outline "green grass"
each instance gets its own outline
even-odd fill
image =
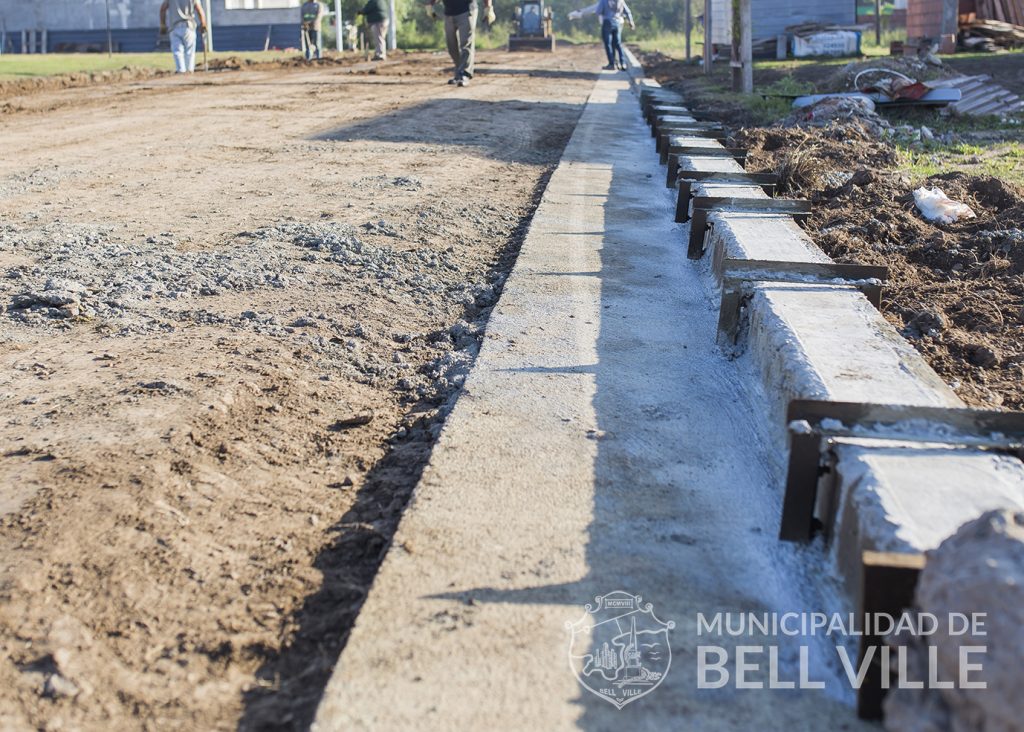
[[[949,146],[938,143],[927,143],[918,148],[898,144],[899,160],[899,169],[914,178],[924,178],[934,175],[956,171],[977,175],[986,175],[1024,185],[1024,145],[1016,141],[984,144],[958,143]]]
[[[660,52],[673,58],[684,59],[686,47],[685,40],[685,32],[664,32],[648,37],[630,37],[630,33],[627,29],[625,40],[643,52]],[[702,54],[703,34],[701,29],[694,28],[691,37],[691,57],[698,57]]]
[[[110,58],[105,54],[56,54],[34,55],[8,54],[0,56],[0,80],[49,76],[73,73],[110,71],[130,67],[142,67],[173,71],[174,65],[170,52],[151,53],[114,54]],[[220,52],[211,54],[211,58],[243,57],[258,61],[285,58],[295,54],[278,51],[263,52]],[[196,56],[201,64],[202,56],[200,51]]]
[[[1004,119],[996,115],[976,116],[949,116],[936,114],[933,110],[927,109],[904,108],[885,111],[884,116],[895,125],[910,125],[916,127],[927,126],[938,135],[948,132],[968,135],[981,133],[1000,132],[1010,139],[1018,138],[1024,131],[1021,125]]]
[[[792,99],[797,96],[814,93],[815,89],[813,84],[809,82],[801,82],[790,76],[786,76],[766,86],[762,86],[756,89],[757,93],[749,97],[744,97],[744,103],[761,124],[770,125],[785,117],[792,112]]]

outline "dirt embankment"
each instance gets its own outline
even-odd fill
[[[518,74],[527,59],[483,53],[480,83],[461,91],[445,84],[443,62],[393,67],[387,80],[332,68],[215,75],[208,85],[156,78],[149,94],[125,94],[119,84],[86,94],[40,93],[40,105],[62,98],[43,126],[29,114],[5,117],[4,136],[20,156],[0,159],[0,591],[0,729],[305,729],[447,410],[479,348],[484,321],[498,295],[546,179],[574,127],[593,80],[575,71],[577,54],[531,56],[537,77]],[[182,137],[174,112],[183,107],[205,134]]]
[[[62,90],[101,86],[124,82],[141,81],[175,75],[172,71],[136,66],[126,66],[120,69],[101,71],[79,72],[27,78],[0,80],[0,114],[22,111],[22,106],[16,102],[15,98]],[[209,61],[209,71],[219,73],[245,70],[254,71],[273,71],[285,69],[308,69],[325,68],[344,69],[355,73],[376,74],[381,67],[400,66],[398,73],[411,74],[410,67],[435,66],[427,53],[399,53],[392,60],[383,64],[367,63],[365,58],[352,54],[338,56],[330,55],[318,60],[307,61],[301,55],[271,60],[256,60],[240,56],[220,56]],[[204,79],[200,74],[196,79]]]
[[[652,58],[649,72],[664,85],[681,89],[702,108],[717,113],[729,129],[731,144],[749,149],[748,171],[778,173],[781,193],[812,199],[814,207],[807,229],[819,246],[837,261],[888,265],[891,275],[882,304],[885,316],[905,335],[967,403],[978,406],[1024,409],[1024,189],[991,177],[949,173],[918,180],[900,172],[896,146],[877,134],[876,117],[814,126],[756,126],[750,110],[731,96],[716,92],[693,68],[662,58]],[[950,198],[969,204],[978,216],[951,224],[931,223],[914,206],[913,190],[922,186],[941,188]],[[824,67],[816,73],[822,79],[835,74],[834,67]]]

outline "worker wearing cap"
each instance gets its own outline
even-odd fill
[[[369,27],[375,48],[373,59],[377,61],[386,60],[387,50],[386,40],[389,27],[388,9],[384,0],[369,0],[361,11],[360,11]]]
[[[197,24],[200,31],[205,32],[206,26],[206,17],[200,0],[164,0],[159,10],[161,34],[168,34],[177,73],[192,73],[195,68],[196,42],[196,32]]]
[[[301,5],[301,23],[302,37],[305,48],[305,58],[310,61],[314,56],[318,59],[322,59],[322,22],[326,12],[326,6],[317,0],[308,0]]]

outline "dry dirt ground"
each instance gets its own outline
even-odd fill
[[[366,65],[259,69],[200,75],[193,79],[157,78],[6,97],[0,127],[0,487],[0,729],[301,729],[307,724],[405,502],[478,347],[482,327],[514,257],[550,170],[567,142],[601,61],[596,48],[570,48],[554,54],[481,53],[478,77],[466,90],[445,85],[445,57],[419,54],[371,71]]]
[[[782,194],[812,199],[813,207],[807,230],[825,252],[840,262],[887,265],[891,271],[883,299],[883,312],[968,404],[986,408],[1024,409],[1024,189],[993,177],[953,172],[922,178],[902,173],[896,146],[873,129],[877,120],[836,122],[823,127],[798,126],[790,119],[771,126],[755,126],[749,111],[720,93],[706,101],[730,130],[730,144],[750,150],[746,168],[752,172],[778,172]],[[955,200],[969,204],[978,216],[947,224],[926,221],[914,205],[913,190],[921,186],[938,187]],[[649,72],[666,85],[680,87],[703,108],[705,88],[693,71],[663,57],[651,57]]]

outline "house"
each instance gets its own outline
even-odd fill
[[[773,39],[784,32],[785,27],[806,23],[816,23],[842,25],[854,25],[856,21],[856,0],[751,0],[752,28],[752,37],[755,42],[766,39]],[[731,44],[732,0],[712,0],[712,40],[715,44],[726,45]]]
[[[3,53],[106,50],[107,0],[0,0],[0,34],[6,37]],[[233,51],[296,47],[300,44],[299,16],[301,0],[203,0],[210,9],[214,37],[213,44],[217,50]],[[163,0],[109,0],[110,19],[114,51],[126,52],[153,51],[156,47],[159,28],[159,9]]]

